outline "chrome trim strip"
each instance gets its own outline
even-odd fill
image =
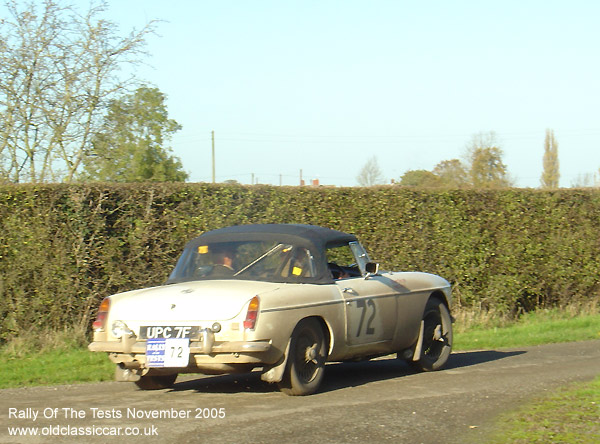
[[[360,296],[360,295],[349,298],[340,299],[332,301],[312,303],[294,305],[294,306],[274,308],[264,309],[261,310],[262,313],[276,312],[281,311],[285,311],[323,306],[338,304],[342,304],[353,301],[367,298],[372,299],[386,298],[402,296],[402,294],[384,294],[386,295],[370,296]],[[339,290],[342,292],[342,289]]]
[[[343,300],[346,302],[353,302],[357,300],[366,299],[378,299],[394,297],[399,297],[403,295],[404,294],[386,294],[388,295],[368,296],[363,296],[357,295],[359,296],[354,296],[351,298],[347,298]]]
[[[311,308],[314,307],[332,305],[338,304],[342,304],[346,301],[341,299],[339,300],[330,301],[326,302],[310,303],[297,305],[286,307],[272,308],[259,310],[263,313],[266,313],[283,311],[287,311],[297,309]]]

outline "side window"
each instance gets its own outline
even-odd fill
[[[329,269],[334,279],[344,279],[354,277],[361,276],[361,272],[359,267],[358,262],[352,247],[349,243],[341,246],[326,249],[326,257]]]
[[[284,265],[281,272],[282,277],[303,278],[315,277],[315,270],[313,258],[309,250],[302,247],[290,247],[289,249],[283,251],[287,254]]]

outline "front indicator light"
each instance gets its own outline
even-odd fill
[[[243,324],[244,329],[254,330],[255,328],[258,315],[260,302],[258,296],[254,296],[251,300],[248,306],[246,317]]]

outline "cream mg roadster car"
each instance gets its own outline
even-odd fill
[[[326,362],[367,359],[395,353],[421,371],[439,370],[448,360],[452,345],[451,291],[449,283],[439,276],[418,272],[381,272],[354,235],[318,226],[290,224],[266,224],[234,226],[204,233],[188,243],[165,285],[107,296],[99,306],[90,350],[107,353],[116,366],[116,380],[134,382],[142,389],[160,389],[172,386],[179,373],[219,374],[260,370],[262,379],[279,385],[282,391],[291,395],[308,395],[317,391],[323,379]]]

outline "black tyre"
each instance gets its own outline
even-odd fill
[[[446,363],[451,353],[453,339],[452,328],[452,320],[449,311],[445,304],[436,298],[431,298],[426,305],[422,319],[424,324],[422,341],[421,356],[418,361],[411,361],[411,364],[420,371],[433,371],[441,369]]]
[[[283,379],[279,384],[280,390],[288,395],[299,396],[309,395],[317,391],[323,378],[324,372],[324,366],[326,358],[326,343],[322,327],[318,321],[314,319],[307,319],[298,324],[292,336],[290,346],[288,360]]]
[[[156,375],[148,374],[143,376],[137,381],[134,383],[142,390],[156,390],[169,388],[173,386],[178,375],[176,374],[162,375]]]

